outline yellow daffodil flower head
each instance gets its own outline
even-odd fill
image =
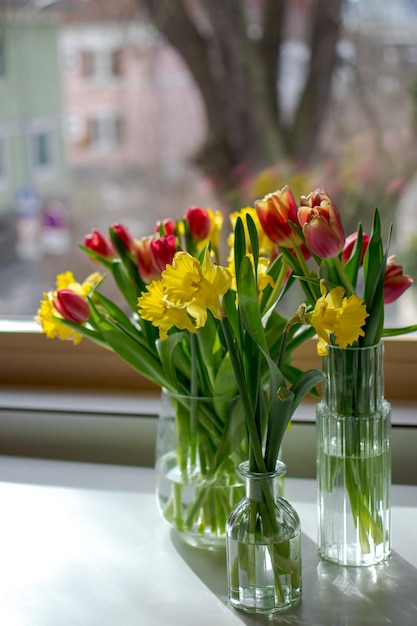
[[[363,328],[366,319],[369,315],[366,310],[366,306],[361,298],[355,294],[347,298],[343,298],[342,309],[338,317],[334,333],[337,345],[344,349],[355,341],[361,336],[365,336]]]
[[[161,279],[163,282],[163,288],[170,302],[181,305],[190,301],[199,287],[201,280],[201,270],[199,261],[195,257],[184,251],[179,251],[174,256],[172,264],[168,265],[161,275]]]
[[[42,328],[41,332],[48,338],[58,338],[61,340],[72,340],[74,345],[78,344],[82,339],[81,335],[60,321],[63,317],[55,307],[54,302],[58,290],[67,289],[72,291],[85,299],[102,278],[101,274],[97,272],[91,273],[83,283],[78,283],[75,278],[72,272],[69,271],[56,276],[56,290],[43,294],[44,298],[41,302],[35,320]]]
[[[330,336],[333,336],[336,344],[342,348],[345,348],[356,341],[360,336],[364,336],[364,332],[362,328],[368,315],[365,304],[362,299],[355,294],[348,298],[344,297],[344,291],[343,287],[339,286],[327,293],[323,279],[320,284],[322,296],[317,301],[313,311],[305,315],[306,322],[312,325],[316,331],[318,336],[317,352],[320,356],[324,356],[329,352],[327,347],[332,341]]]
[[[154,281],[141,296],[138,301],[139,311],[142,318],[147,320],[159,328],[161,340],[168,336],[168,331],[172,328],[185,329],[195,333],[200,328],[204,326],[207,320],[207,309],[211,311],[214,317],[221,319],[223,313],[221,305],[221,298],[230,288],[232,277],[226,268],[214,264],[207,246],[205,251],[202,266],[199,261],[188,253],[183,251],[177,252],[172,263],[163,272],[159,281]]]
[[[164,287],[164,280],[153,281],[148,287],[146,291],[142,293],[138,301],[139,312],[142,318],[151,322],[154,326],[158,327],[161,339],[166,339],[171,328],[186,329],[195,334],[196,330],[187,312],[186,305],[180,302],[174,303],[169,301]]]
[[[221,319],[223,315],[221,300],[222,296],[229,290],[232,281],[232,277],[228,270],[222,266],[214,264],[209,253],[208,248],[206,248],[203,261],[201,268],[202,279],[200,283],[199,288],[195,295],[194,301],[189,307],[189,312],[196,320],[197,326],[200,327],[205,324],[207,317],[207,309],[209,309],[215,318]]]

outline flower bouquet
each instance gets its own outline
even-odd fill
[[[299,317],[314,327],[318,336],[317,352],[323,359],[324,378],[322,399],[317,408],[317,473],[319,493],[319,550],[322,556],[345,565],[369,565],[383,560],[390,552],[390,491],[391,471],[389,437],[390,429],[390,406],[383,396],[383,337],[417,331],[417,325],[393,329],[384,328],[384,305],[396,300],[414,282],[388,253],[391,228],[385,250],[383,245],[379,212],[375,210],[372,233],[368,236],[359,224],[358,231],[346,238],[340,214],[332,201],[323,189],[317,189],[297,203],[289,189],[285,188],[260,200],[256,205],[261,224],[271,239],[275,241],[304,290],[307,305]],[[355,340],[358,321],[361,328]]]
[[[209,545],[224,537],[227,515],[243,493],[242,481],[236,472],[236,466],[251,455],[245,413],[252,410],[257,429],[264,427],[265,408],[268,402],[277,410],[276,390],[268,391],[270,375],[274,372],[271,384],[295,383],[303,374],[290,364],[291,351],[311,332],[309,327],[295,334],[292,327],[286,334],[285,350],[281,351],[281,342],[288,320],[275,309],[290,286],[287,262],[262,231],[254,208],[245,209],[231,216],[228,266],[219,263],[219,245],[223,224],[222,214],[191,206],[180,221],[166,220],[157,224],[153,235],[137,240],[123,224],[113,224],[107,236],[95,230],[86,236],[81,249],[112,276],[124,300],[123,306],[105,296],[100,288],[105,276],[95,271],[82,282],[77,282],[71,271],[58,275],[55,290],[45,294],[36,318],[47,337],[77,342],[85,338],[115,353],[139,373],[160,387],[170,407],[160,422],[157,445],[158,499],[163,516],[176,528],[195,542]],[[267,466],[272,467],[290,416],[287,410],[272,428],[274,449],[270,448]],[[241,279],[235,266],[256,267],[256,285]],[[237,361],[244,368],[247,383],[243,390],[235,369]],[[297,404],[307,389],[300,381],[296,390]],[[245,215],[250,215],[251,232],[247,231]],[[242,327],[244,318],[251,329],[250,333]],[[236,361],[236,349],[242,357]]]

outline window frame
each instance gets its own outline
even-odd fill
[[[37,386],[86,389],[129,390],[151,392],[158,392],[158,387],[136,372],[115,354],[85,339],[76,347],[70,342],[47,339],[33,321],[8,322],[0,320],[0,352],[3,357],[0,361],[0,381],[5,385],[30,387]],[[384,339],[385,353],[385,396],[389,401],[417,403],[417,386],[415,382],[415,373],[417,369],[417,335],[412,335]],[[297,349],[294,355],[294,365],[304,369],[321,368],[321,362],[317,354],[315,340],[309,340]]]

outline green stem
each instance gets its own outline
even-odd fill
[[[280,271],[274,287],[269,297],[265,307],[265,311],[269,311],[273,307],[275,306],[277,300],[284,280],[287,272],[288,265],[283,258]]]
[[[304,276],[308,279],[310,278],[310,272],[304,257],[298,245],[295,249],[295,253],[299,264],[302,270]],[[311,287],[309,280],[301,282],[305,292],[308,291],[309,299],[309,304],[314,306],[316,302],[316,295]]]
[[[191,370],[190,383],[190,427],[189,432],[190,438],[189,442],[190,452],[190,459],[191,467],[195,469],[197,462],[197,454],[198,440],[197,436],[198,424],[198,400],[197,396],[198,392],[197,369],[197,361],[196,338],[194,334],[190,333]]]
[[[266,465],[262,453],[262,447],[259,439],[256,421],[253,409],[248,392],[248,387],[245,378],[243,365],[237,350],[231,327],[228,318],[223,318],[221,322],[227,346],[230,356],[243,406],[244,410],[249,434],[250,444],[258,471],[263,472],[267,471]]]
[[[348,297],[355,294],[355,290],[350,281],[344,269],[343,265],[339,256],[337,256],[331,259],[337,271],[342,283],[343,288],[344,286],[346,296]]]

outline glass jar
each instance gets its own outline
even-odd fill
[[[208,548],[225,547],[226,521],[235,504],[240,500],[244,493],[243,481],[236,471],[237,464],[247,457],[247,435],[240,397],[195,397],[176,394],[163,390],[158,421],[156,448],[156,493],[159,510],[166,521],[181,534],[182,538],[192,545]]]
[[[386,559],[391,551],[390,511],[391,463],[390,440],[391,406],[383,397],[384,385],[383,346],[382,342],[375,346],[343,349],[329,345],[329,354],[322,360],[325,375],[322,400],[316,409],[317,427],[318,531],[318,546],[321,557],[341,565],[364,566],[373,565]]]
[[[278,460],[275,472],[255,473],[250,471],[248,461],[239,465],[238,470],[245,482],[246,495],[236,506],[229,517],[227,525],[227,562],[229,597],[232,606],[245,612],[260,613],[272,613],[286,609],[297,604],[301,598],[301,534],[299,517],[293,507],[283,498],[279,496],[280,478],[286,473],[286,465]]]

